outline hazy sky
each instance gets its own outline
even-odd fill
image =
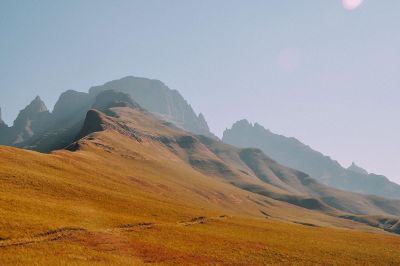
[[[3,119],[9,123],[14,120],[18,112],[39,94],[51,110],[60,93],[68,89],[87,91],[89,87],[128,75],[140,76],[160,79],[171,88],[179,90],[197,112],[203,112],[213,132],[220,136],[224,129],[239,119],[246,118],[253,122],[257,122],[277,133],[296,137],[316,149],[338,160],[345,166],[354,161],[372,172],[384,174],[400,183],[400,0],[347,0],[346,5],[340,0],[310,0],[192,1],[186,0],[94,1],[44,1],[0,0],[0,105],[3,111]]]

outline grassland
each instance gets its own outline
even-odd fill
[[[178,155],[174,155],[166,148],[148,140],[137,142],[124,135],[112,130],[92,134],[80,142],[79,151],[60,151],[50,154],[44,154],[7,147],[0,147],[0,265],[139,265],[148,263],[164,265],[178,264],[227,265],[400,265],[400,237],[366,225],[298,207],[240,189],[218,179],[195,170]]]

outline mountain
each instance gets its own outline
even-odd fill
[[[224,130],[223,141],[230,144],[241,147],[254,147],[259,148],[268,155],[279,162],[290,167],[304,172],[317,179],[323,183],[341,189],[356,192],[394,198],[400,198],[400,185],[392,182],[383,176],[368,173],[359,167],[353,166],[348,169],[343,168],[338,162],[316,151],[294,138],[290,138],[280,135],[275,134],[256,123],[253,125],[246,120],[242,120],[235,123],[231,129]]]
[[[152,113],[156,114],[164,120],[171,122],[180,127],[190,132],[198,134],[212,136],[206,121],[202,114],[196,115],[192,108],[180,94],[178,91],[169,89],[165,84],[158,80],[157,80],[129,76],[121,79],[108,82],[103,85],[90,88],[89,93],[91,95],[96,95],[102,91],[111,89],[127,93],[139,104],[144,108]]]
[[[50,113],[47,108],[43,101],[42,101],[38,95],[28,106],[21,111],[15,120],[12,127],[8,128],[3,123],[3,129],[5,132],[1,142],[4,144],[18,146],[31,138],[36,134],[39,134],[46,126],[48,120],[50,116]]]
[[[86,113],[94,104],[97,96],[103,92],[111,89],[129,94],[132,98],[147,110],[155,114],[160,118],[174,124],[179,127],[191,132],[216,138],[209,130],[206,120],[202,114],[196,115],[192,108],[180,94],[178,91],[170,89],[160,81],[149,79],[129,76],[121,79],[112,81],[100,86],[91,87],[88,93],[80,92],[69,90],[61,94],[55,105],[53,112],[48,111],[43,101],[38,97],[33,100],[20,114],[9,131],[4,130],[3,137],[0,137],[0,143],[34,150],[42,152],[47,152],[65,147],[76,135],[82,126]]]
[[[231,146],[215,139],[200,135],[194,135],[160,119],[147,111],[134,101],[129,94],[114,90],[107,90],[99,92],[92,106],[94,109],[88,111],[79,132],[69,132],[75,135],[74,141],[66,148],[73,151],[80,149],[85,137],[95,132],[114,131],[135,141],[141,143],[151,142],[155,145],[167,148],[170,152],[182,160],[188,165],[205,175],[217,177],[223,181],[242,189],[311,210],[316,210],[333,216],[360,215],[378,215],[390,217],[400,215],[400,201],[386,200],[387,199],[340,191],[319,183],[306,174],[283,166],[266,156],[262,151],[255,149],[242,149]],[[116,148],[109,146],[110,151]]]
[[[352,163],[347,169],[347,170],[355,173],[367,175],[369,174],[368,171],[360,167],[353,162]]]
[[[10,147],[0,147],[0,213],[0,261],[7,265],[26,264],[73,264],[126,265],[150,263],[191,265],[196,264],[242,265],[279,264],[357,264],[387,264],[400,263],[396,250],[400,242],[399,238],[389,234],[399,232],[400,201],[338,190],[322,184],[302,172],[285,167],[267,156],[260,149],[235,147],[213,138],[188,132],[164,120],[141,107],[129,94],[113,90],[104,90],[97,95],[72,141],[65,149],[46,154]]]

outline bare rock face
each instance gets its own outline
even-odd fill
[[[93,109],[97,109],[102,111],[115,107],[128,107],[142,109],[130,96],[129,94],[114,90],[107,90],[100,92],[96,97],[94,104],[92,106]]]
[[[196,134],[215,137],[210,131],[206,121],[203,115],[197,116],[193,109],[181,95],[178,91],[169,89],[165,84],[158,80],[128,76],[124,78],[106,83],[104,85],[92,87],[89,91],[90,95],[95,96],[102,91],[109,90],[114,90],[124,92],[128,94],[141,106],[145,109],[157,115],[163,119],[176,125],[181,128]]]
[[[105,125],[106,123],[103,122],[105,116],[98,111],[92,109],[87,112],[85,120],[82,128],[79,134],[76,138],[76,140],[80,139],[92,133],[102,131],[106,128]]]
[[[46,124],[49,122],[50,114],[44,102],[43,102],[38,95],[27,107],[20,112],[13,125],[11,129],[13,137],[11,141],[13,144],[17,144],[22,143],[32,137],[36,134],[42,131],[46,128]]]
[[[69,122],[73,118],[72,120],[80,120],[84,118],[84,116],[93,103],[93,99],[87,93],[74,91],[75,90],[68,90],[60,95],[60,96],[54,107],[52,114],[52,118],[53,124],[62,122],[65,126],[65,122]]]

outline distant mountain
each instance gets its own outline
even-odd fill
[[[158,80],[157,80],[129,76],[121,79],[112,81],[100,86],[92,87],[89,91],[89,95],[96,95],[102,91],[111,89],[127,93],[141,106],[147,110],[157,115],[164,120],[169,121],[181,128],[193,133],[209,136],[211,136],[210,130],[204,117],[202,114],[196,115],[192,108],[180,94],[178,91],[169,89],[165,84]]]
[[[227,129],[223,135],[223,141],[227,143],[241,147],[254,147],[259,148],[268,155],[279,162],[292,168],[302,171],[319,180],[323,183],[340,189],[367,194],[371,194],[385,197],[400,198],[400,185],[390,181],[385,177],[380,175],[370,174],[363,169],[354,165],[347,169],[343,168],[338,162],[316,151],[294,138],[289,138],[281,135],[275,134],[256,123],[253,125],[246,120],[242,120],[235,123],[231,129]]]
[[[196,115],[192,108],[180,94],[178,91],[170,89],[160,81],[156,80],[129,76],[121,79],[112,81],[100,86],[91,87],[88,93],[80,92],[69,90],[61,94],[54,108],[53,112],[50,113],[42,100],[38,96],[23,110],[19,114],[12,127],[8,128],[4,125],[0,124],[0,144],[21,147],[46,152],[64,147],[72,141],[83,125],[83,121],[88,110],[93,107],[95,103],[100,100],[96,98],[101,93],[110,89],[126,93],[136,102],[160,118],[192,133],[215,137],[209,130],[206,120],[202,114]]]
[[[46,126],[50,117],[50,113],[47,108],[43,101],[38,96],[26,107],[21,111],[15,120],[12,127],[8,127],[3,123],[2,127],[3,131],[1,139],[1,143],[10,145],[17,146],[23,143],[42,131]]]
[[[352,172],[362,174],[368,175],[369,174],[368,171],[367,171],[364,169],[360,167],[353,162],[352,162],[351,166],[350,166],[346,169]]]

